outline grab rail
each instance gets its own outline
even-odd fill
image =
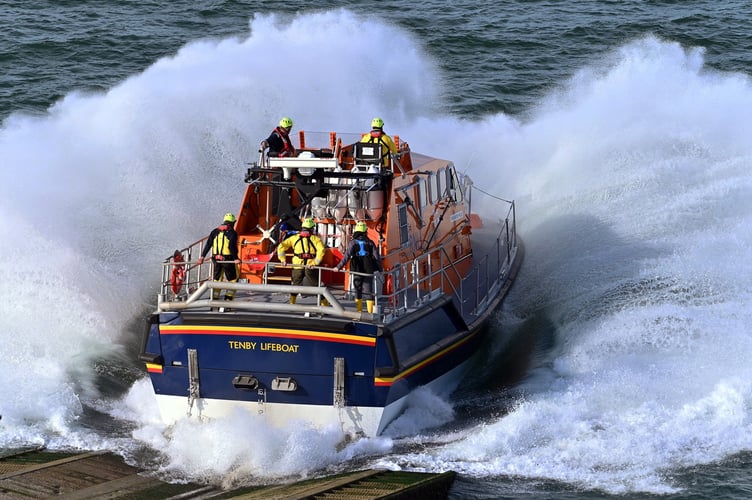
[[[490,304],[489,299],[508,277],[515,255],[517,245],[514,201],[510,203],[510,207],[489,253],[477,259],[472,254],[454,261],[443,246],[438,249],[438,267],[432,261],[432,253],[420,255],[410,262],[373,276],[346,270],[342,271],[351,277],[359,274],[373,279],[374,301],[374,320],[388,322],[445,293],[452,296],[461,315],[468,321],[481,315]],[[199,264],[197,259],[205,241],[205,237],[178,251],[184,262],[178,264],[169,257],[163,264],[162,280],[159,296],[159,310],[181,310],[200,307],[222,307],[228,304],[200,297],[208,291],[217,288],[243,291],[253,294],[304,294],[318,297],[318,305],[324,297],[332,306],[297,304],[274,304],[267,301],[258,303],[234,300],[231,307],[238,310],[277,310],[313,312],[353,318],[362,318],[361,314],[347,310],[338,298],[346,299],[352,291],[321,284],[321,271],[335,271],[327,267],[313,267],[319,274],[318,286],[300,286],[271,284],[277,269],[301,267],[277,262],[245,261],[241,263],[263,267],[260,284],[218,282],[212,281],[213,263],[209,260]],[[457,267],[474,258],[474,264],[469,274],[463,278]],[[182,267],[182,280],[177,284],[173,274]]]

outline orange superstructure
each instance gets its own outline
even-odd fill
[[[250,283],[262,283],[268,276],[267,263],[275,261],[274,249],[280,236],[278,229],[282,222],[297,224],[304,217],[314,217],[320,234],[329,247],[322,267],[334,267],[341,257],[356,221],[363,221],[368,225],[368,237],[378,244],[386,273],[413,260],[419,255],[429,255],[414,272],[417,278],[434,275],[431,283],[424,283],[427,288],[455,287],[471,265],[470,219],[463,186],[451,162],[412,154],[407,143],[401,140],[398,154],[391,160],[389,168],[383,168],[376,157],[356,142],[342,147],[342,140],[332,131],[324,148],[300,148],[297,158],[262,158],[261,163],[249,169],[246,179],[248,183],[236,224],[240,242],[241,276]],[[347,275],[327,273],[324,280],[330,286],[346,286]],[[438,270],[452,264],[455,272],[446,275],[448,282],[441,286]],[[305,132],[300,132],[300,143],[306,145]]]

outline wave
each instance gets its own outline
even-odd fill
[[[700,49],[685,50],[675,43],[650,37],[628,44],[581,72],[541,103],[532,119],[495,149],[504,152],[502,170],[518,172],[516,187],[521,231],[527,248],[524,267],[504,308],[508,329],[531,322],[548,327],[555,341],[538,354],[537,365],[516,388],[500,415],[462,432],[450,444],[433,448],[429,453],[400,455],[394,462],[427,469],[451,469],[476,477],[518,476],[556,480],[619,494],[638,491],[663,494],[678,490],[666,471],[715,461],[749,448],[751,393],[749,358],[752,353],[749,304],[752,276],[744,262],[750,247],[752,149],[745,138],[752,122],[746,113],[752,94],[747,76],[705,70]]]

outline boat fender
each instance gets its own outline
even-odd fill
[[[179,250],[176,249],[171,259],[172,267],[170,275],[170,285],[173,293],[178,294],[185,280],[185,266],[182,254]]]

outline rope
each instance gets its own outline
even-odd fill
[[[489,193],[479,188],[475,185],[473,183],[472,188],[486,195],[501,201],[511,204],[513,204],[513,201],[507,200]]]

